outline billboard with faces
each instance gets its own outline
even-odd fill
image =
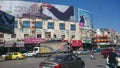
[[[78,8],[78,17],[79,27],[81,28],[88,29],[92,29],[93,27],[93,23],[92,16],[91,12]]]

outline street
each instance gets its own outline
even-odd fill
[[[34,58],[30,57],[32,58],[27,58],[23,60],[12,60],[4,61],[0,62],[0,68],[39,68],[39,63],[45,59],[46,58]],[[104,58],[99,54],[101,53],[96,53],[95,55],[96,59],[95,60],[91,60],[89,55],[79,55],[79,57],[81,57],[85,62],[85,68],[105,68],[106,62],[105,58]]]

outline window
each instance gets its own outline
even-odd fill
[[[65,30],[65,24],[64,23],[60,23],[59,26],[60,30]]]
[[[42,29],[42,22],[38,21],[36,21],[35,24],[35,28],[39,28]]]
[[[76,30],[76,28],[75,24],[71,24],[71,30]]]
[[[37,38],[41,38],[41,34],[37,34]]]
[[[30,21],[23,21],[23,28],[30,28]]]
[[[11,37],[12,38],[16,38],[16,34],[12,34]]]
[[[54,29],[54,23],[50,22],[48,22],[48,29]]]
[[[53,38],[56,38],[56,35],[54,33]]]
[[[24,34],[24,38],[29,37],[29,34]]]
[[[62,40],[66,39],[65,38],[65,35],[61,35]]]
[[[16,28],[18,28],[18,21],[15,21],[14,26]]]
[[[4,34],[0,34],[0,38],[4,38]]]

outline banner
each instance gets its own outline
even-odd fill
[[[85,10],[78,8],[78,20],[80,28],[88,29],[92,29],[93,27],[92,14],[89,12]]]
[[[70,21],[74,21],[74,7],[72,6],[66,6],[62,5],[50,4],[34,2],[19,1],[0,1],[0,10],[2,10],[6,12],[15,16],[15,17],[30,18],[35,18],[48,19],[59,20]]]
[[[15,17],[5,12],[0,10],[0,32],[7,33],[14,33],[14,27]]]

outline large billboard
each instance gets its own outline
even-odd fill
[[[14,27],[15,17],[1,10],[0,11],[0,32],[7,33],[14,33]]]
[[[54,4],[49,4],[43,3],[33,2],[19,1],[1,1],[0,4],[0,10],[2,10],[15,16],[15,17],[19,17],[22,18],[20,17],[35,18],[48,19],[59,20],[70,21],[74,21],[74,10],[73,6],[58,5]]]
[[[80,28],[88,29],[92,29],[93,27],[92,14],[89,12],[85,10],[78,8],[78,19]]]

